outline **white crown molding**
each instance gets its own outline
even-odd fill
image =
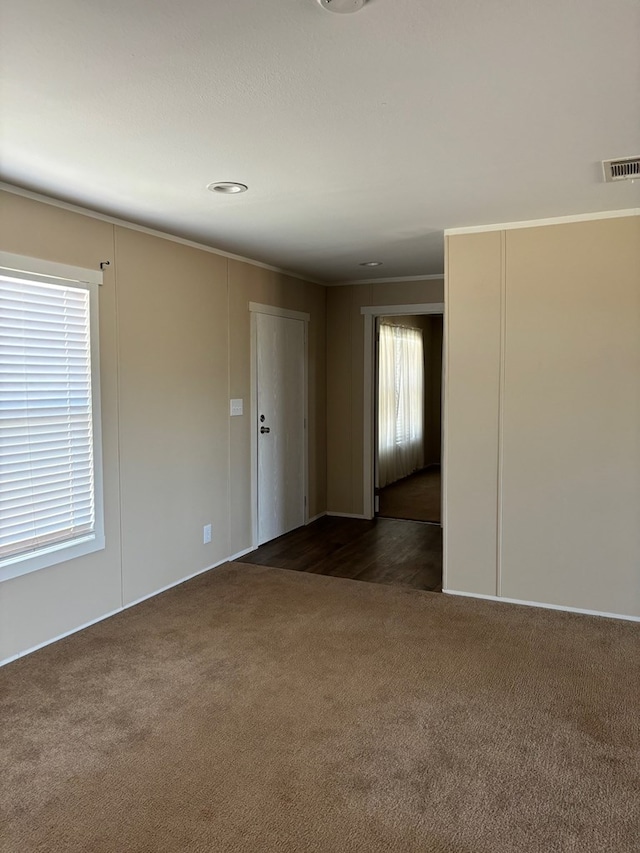
[[[438,274],[430,274],[411,276],[382,278],[354,280],[350,280],[339,282],[324,282],[325,286],[330,287],[349,286],[353,285],[374,284],[385,284],[396,283],[415,282],[429,280],[444,280],[444,273]]]
[[[246,257],[224,251],[211,246],[174,235],[170,233],[144,226],[71,203],[65,202],[59,199],[0,181],[0,190],[86,216],[115,225],[164,239],[224,257],[228,259],[235,260],[310,283],[326,286],[326,282],[289,270],[271,265]]]
[[[640,208],[627,209],[570,215],[550,218],[485,225],[450,228],[444,230],[445,236],[477,233],[538,227],[588,221],[636,216],[640,215]]]

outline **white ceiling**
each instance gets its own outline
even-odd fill
[[[372,0],[356,15],[331,15],[314,0],[55,0],[0,0],[2,39],[0,52],[2,175],[6,181],[327,281],[432,274],[443,271],[443,228],[637,207],[640,184],[603,184],[599,168],[600,159],[640,154],[640,0]],[[215,179],[247,182],[248,194],[218,197],[204,188]],[[357,266],[368,259],[385,263],[375,271]]]

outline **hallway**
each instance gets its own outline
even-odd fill
[[[265,544],[237,561],[270,567],[286,569],[430,591],[442,591],[442,532],[439,526],[393,519],[377,518],[371,521],[327,516]]]

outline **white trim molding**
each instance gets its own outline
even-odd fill
[[[325,511],[323,511],[310,518],[306,521],[306,525],[309,525],[323,517],[327,516],[329,514]]]
[[[445,303],[419,303],[415,304],[368,306],[361,307],[361,314],[364,319],[364,377],[363,410],[363,486],[364,512],[363,516],[353,516],[371,519],[375,516],[374,499],[374,428],[375,414],[374,410],[375,398],[373,385],[375,352],[374,345],[374,330],[376,319],[381,316],[422,315],[445,315]],[[443,362],[443,391],[445,386],[444,360]],[[443,337],[445,327],[443,322]]]
[[[141,225],[79,205],[63,201],[54,197],[22,188],[5,182],[0,182],[0,190],[98,220],[164,239],[224,257],[231,260],[235,260],[307,282],[326,286],[325,282],[299,273],[218,249],[212,246],[177,236],[171,233]]]
[[[125,607],[120,607],[104,614],[43,642],[15,654],[5,659],[0,661],[0,668],[30,654],[77,633],[114,616],[126,609]]]
[[[63,633],[0,661],[0,667],[19,659],[56,642],[86,629],[148,600],[205,573],[221,566],[239,559],[255,549],[250,547],[186,576],[135,600],[95,618]]]
[[[441,412],[442,427],[441,472],[448,471],[448,383],[447,378],[449,373],[448,356],[448,349],[449,333],[448,324],[449,318],[447,311],[443,315],[442,379]],[[447,579],[448,529],[447,524],[447,478],[441,475],[441,517],[442,539],[442,584],[446,587]],[[449,293],[449,241],[444,240],[444,257],[445,278],[444,287],[444,304],[448,305]]]
[[[335,282],[326,282],[323,284],[327,287],[346,286],[368,284],[381,284],[402,283],[426,281],[437,280],[444,280],[444,272],[442,273],[408,276],[362,279],[358,279]]]
[[[370,520],[370,518],[363,514],[346,513],[340,512],[328,511],[324,514],[329,517],[334,517],[355,519],[364,520]]]
[[[501,270],[500,322],[499,367],[498,377],[499,387],[498,408],[497,489],[496,550],[496,596],[502,596],[503,552],[504,504],[503,500],[504,488],[504,407],[506,380],[505,362],[506,358],[507,326],[507,316],[506,312],[507,300],[507,241],[505,232],[500,232]]]
[[[67,281],[103,285],[103,274],[100,269],[96,270],[68,265],[41,259],[33,258],[2,251],[0,251],[0,267],[10,272],[33,273],[51,278]]]
[[[416,315],[428,315],[433,314],[438,315],[444,313],[444,303],[422,303],[418,304],[367,306],[361,307],[361,314],[367,316]]]
[[[522,221],[482,225],[457,227],[445,229],[444,236],[448,236],[495,231],[529,228],[598,220],[636,216],[640,216],[640,208],[596,212]]]
[[[300,320],[306,322],[310,322],[310,314],[308,313],[296,311],[275,306],[251,302],[249,304],[249,311],[252,312],[266,314],[283,318]]]
[[[499,596],[484,594],[466,592],[448,589],[443,589],[443,593],[450,595],[524,606],[580,614],[640,623],[640,616],[635,616],[573,607],[542,602],[523,600]]]

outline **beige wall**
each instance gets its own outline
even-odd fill
[[[499,400],[501,339],[501,232],[490,232],[486,234],[470,234],[448,239],[448,267],[446,299],[446,343],[445,454],[443,462],[445,562],[445,585],[450,589],[492,595],[496,594]]]
[[[414,282],[338,286],[327,288],[327,505],[329,512],[362,515],[364,508],[363,484],[364,480],[363,449],[364,425],[364,319],[360,309],[365,306],[406,305],[443,302],[443,280],[425,280]]]
[[[446,483],[446,588],[638,617],[640,613],[640,229],[640,217],[626,217],[497,232],[450,236],[448,242],[448,379]]]
[[[95,269],[102,260],[110,260],[100,292],[100,333],[106,548],[102,551],[0,583],[0,661],[85,624],[251,546],[249,409],[249,300],[309,312],[310,514],[326,509],[326,463],[325,288],[189,246],[8,193],[0,193],[0,248],[5,251]],[[244,397],[245,416],[229,418],[229,397]],[[212,544],[202,545],[202,527],[210,521],[213,526]]]
[[[435,281],[322,288],[272,271],[8,193],[0,193],[0,249],[95,270],[101,260],[110,260],[99,295],[106,544],[102,551],[0,584],[0,660],[74,629],[251,546],[249,417],[229,418],[229,397],[243,397],[248,412],[250,383],[248,302],[260,302],[309,313],[310,517],[327,510],[357,515],[363,512],[363,435],[364,323],[360,307],[443,302],[443,282]],[[448,241],[447,351],[446,584],[451,589],[640,616],[640,393],[640,217],[450,237]],[[213,543],[202,546],[202,525],[213,523]]]

